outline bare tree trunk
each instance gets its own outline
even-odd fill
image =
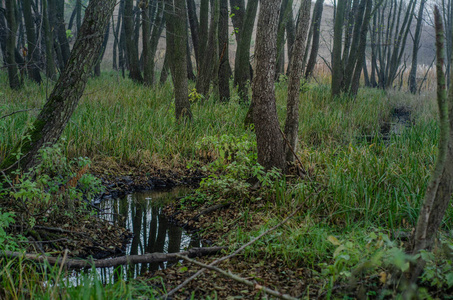
[[[142,33],[143,55],[143,59],[144,81],[144,85],[151,86],[153,82],[153,74],[154,64],[153,62],[154,58],[151,53],[151,40],[150,42],[151,34],[151,21],[149,13],[149,4],[150,6],[149,0],[142,0],[139,6],[140,6],[142,13],[142,18],[143,22],[142,27]]]
[[[417,90],[417,83],[416,79],[417,75],[418,53],[420,47],[420,43],[422,27],[423,20],[424,6],[427,0],[421,0],[418,14],[415,34],[413,42],[412,61],[411,68],[409,76],[409,89],[412,94],[415,94]]]
[[[276,61],[277,33],[278,27],[279,11],[281,0],[262,0],[260,3],[260,11],[258,21],[255,53],[256,65],[256,74],[253,81],[253,98],[252,102],[254,103],[253,114],[257,139],[258,158],[258,162],[267,170],[275,168],[285,171],[286,167],[285,162],[283,144],[283,139],[280,132],[280,127],[277,115],[274,84]]]
[[[70,54],[70,50],[69,43],[67,38],[65,25],[64,14],[64,7],[65,1],[63,0],[56,0],[55,6],[56,10],[56,29],[58,42],[61,50],[62,56],[62,65],[65,66],[69,58]]]
[[[124,11],[124,15],[123,22],[124,26],[125,34],[127,57],[129,65],[129,70],[130,72],[129,77],[134,81],[138,83],[143,83],[143,78],[141,74],[139,62],[138,58],[138,54],[137,43],[135,42],[134,23],[134,17],[133,0],[125,0]]]
[[[36,34],[34,22],[34,18],[32,14],[31,8],[32,2],[31,0],[23,0],[23,14],[24,18],[27,37],[28,53],[26,58],[29,69],[29,75],[31,79],[39,84],[42,81],[38,65],[40,59],[39,50],[37,46]]]
[[[6,52],[5,59],[7,64],[9,83],[11,89],[20,89],[22,84],[19,76],[18,69],[15,59],[16,39],[17,26],[16,19],[16,11],[17,9],[15,0],[5,0],[6,8],[6,18],[8,29],[6,39]]]
[[[25,169],[29,169],[37,164],[36,155],[39,149],[46,146],[51,145],[57,141],[74,111],[83,92],[89,75],[95,61],[98,57],[100,47],[103,40],[105,30],[113,11],[116,1],[114,0],[91,0],[87,8],[84,20],[67,65],[57,82],[49,98],[34,123],[32,128],[28,130],[25,135],[30,137],[19,142],[5,159],[0,163],[0,169],[10,172],[19,167]],[[24,153],[18,160],[16,153]]]
[[[309,78],[312,74],[314,70],[316,64],[319,48],[321,19],[322,17],[324,0],[316,0],[313,12],[312,22],[313,26],[313,35],[311,49],[310,54],[306,68],[305,75],[306,78]]]
[[[197,63],[197,67],[198,69],[200,57],[199,56],[199,25],[196,10],[195,1],[193,0],[187,0],[188,17],[190,28],[192,40],[192,42],[195,54],[195,58]]]
[[[335,17],[334,30],[333,46],[332,55],[332,80],[331,89],[332,97],[340,96],[343,77],[343,61],[341,55],[342,51],[343,33],[343,22],[345,13],[346,5],[347,0],[338,0],[337,5]]]
[[[175,98],[175,109],[176,119],[191,119],[192,115],[188,98],[187,62],[186,45],[187,37],[186,33],[187,13],[185,7],[185,0],[165,0],[165,12],[167,35],[167,56],[169,56],[169,63],[174,86]]]
[[[248,95],[247,84],[250,79],[250,47],[257,10],[259,0],[249,0],[247,6],[246,13],[243,24],[240,30],[241,31],[239,43],[237,47],[235,64],[234,77],[234,83],[238,88],[238,93],[241,100],[244,103],[248,102]]]
[[[46,54],[46,76],[52,79],[56,79],[56,67],[54,59],[53,40],[53,34],[51,30],[51,25],[49,19],[48,0],[42,0],[43,8],[43,27],[45,36]]]
[[[229,15],[228,12],[228,3],[225,1],[220,1],[220,11],[219,20],[218,39],[219,61],[219,72],[218,76],[219,80],[219,97],[220,101],[224,102],[228,102],[230,97],[229,82],[230,72],[229,57],[229,43],[228,20]]]
[[[430,250],[433,245],[440,225],[451,199],[453,187],[453,92],[451,88],[447,99],[445,76],[443,72],[445,66],[444,31],[441,16],[436,5],[434,11],[436,32],[437,76],[437,98],[439,107],[440,125],[439,149],[436,161],[429,184],[425,193],[424,201],[420,211],[419,216],[413,237],[413,246],[412,250],[415,255],[421,250]],[[412,280],[416,281],[424,266],[424,261],[420,259],[411,266]]]
[[[293,50],[292,59],[289,66],[290,71],[288,87],[287,108],[287,116],[285,124],[285,134],[292,150],[288,146],[285,147],[286,159],[286,163],[292,163],[295,159],[294,155],[292,151],[297,151],[299,122],[299,104],[300,84],[303,74],[303,58],[305,51],[307,34],[309,26],[311,4],[311,0],[303,0],[300,6],[299,13],[299,21],[297,26],[296,37]]]

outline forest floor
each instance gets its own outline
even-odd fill
[[[418,287],[408,286],[405,278],[397,277],[395,270],[404,271],[412,257],[405,252],[405,246],[418,217],[418,211],[435,158],[438,132],[435,99],[432,92],[410,97],[404,92],[361,89],[356,99],[343,98],[331,99],[329,84],[308,83],[300,98],[299,158],[308,177],[280,176],[274,172],[264,173],[256,162],[256,135],[242,125],[248,107],[241,105],[234,93],[229,103],[220,105],[215,99],[192,100],[193,122],[189,125],[179,123],[174,116],[173,95],[171,84],[151,89],[135,85],[130,81],[107,75],[90,81],[86,92],[65,131],[60,146],[63,157],[77,159],[71,167],[77,168],[82,156],[92,160],[90,171],[106,189],[100,197],[116,197],[136,191],[190,185],[194,192],[164,209],[165,214],[178,224],[198,233],[204,246],[228,246],[227,255],[278,224],[296,209],[296,214],[287,222],[247,247],[237,256],[222,263],[219,267],[270,288],[301,298],[337,298],[396,297],[407,288],[413,288],[421,298],[441,297],[452,293],[451,230],[453,208],[447,211],[441,235]],[[0,120],[1,131],[0,160],[19,142],[24,132],[45,100],[46,88],[29,84],[17,93],[5,87],[0,106],[6,113],[27,110]],[[143,284],[134,290],[137,282],[143,280],[145,286],[163,295],[200,268],[185,262],[129,281],[118,280],[117,285],[102,285],[99,280],[90,281],[83,288],[93,295],[113,290],[120,291],[109,298],[136,298],[143,293]],[[210,271],[192,282],[176,295],[176,299],[201,298],[221,299],[266,297],[255,289],[222,277]],[[24,212],[37,210],[50,190],[47,184],[37,190],[23,177],[17,184],[17,199],[32,199],[36,202],[24,200]],[[99,242],[99,234],[110,231],[118,236],[125,233],[96,222],[83,228],[83,217],[76,221],[60,218],[57,223],[43,223],[37,226],[58,227],[70,231],[92,227],[87,239]],[[10,273],[17,271],[13,263],[5,260],[0,287],[18,294],[24,288],[21,273],[12,281]],[[67,211],[58,189],[74,176],[74,172],[62,179],[57,171],[50,199],[59,205],[63,216]],[[285,119],[287,86],[284,80],[276,83],[277,109],[281,121]],[[29,280],[42,295],[50,295],[41,282],[48,282],[47,274],[41,280]],[[61,282],[67,293],[81,291]],[[79,187],[97,180],[88,176],[88,180],[79,180]],[[32,227],[34,218],[26,214],[25,222]],[[207,257],[198,260],[207,263],[215,258]],[[38,251],[51,251],[51,244]],[[53,274],[55,280],[61,278],[57,270]],[[2,209],[0,222],[7,220]],[[0,230],[0,241],[5,241],[5,235]],[[149,291],[149,299],[156,295],[154,291]],[[107,247],[120,245],[116,240]]]

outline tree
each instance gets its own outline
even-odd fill
[[[437,159],[425,194],[423,204],[420,210],[418,221],[412,238],[413,244],[412,250],[413,254],[417,254],[422,250],[430,250],[434,244],[437,232],[450,202],[453,191],[453,89],[450,88],[449,93],[447,98],[446,84],[444,70],[445,65],[444,34],[442,20],[439,10],[436,5],[434,10],[436,34],[437,76],[437,98],[439,109],[439,121],[440,129]],[[423,259],[418,259],[416,263],[412,265],[412,280],[415,281],[418,277],[423,269],[424,263]]]
[[[129,66],[129,77],[134,81],[139,83],[143,83],[143,78],[140,70],[140,66],[138,56],[138,51],[137,44],[135,40],[134,27],[134,19],[133,4],[133,0],[125,0],[124,9],[124,15],[123,20],[125,35],[126,52]]]
[[[322,14],[323,12],[324,0],[316,0],[315,5],[313,10],[313,14],[311,28],[310,30],[312,35],[312,43],[307,65],[305,71],[305,77],[308,78],[311,76],[314,70],[319,49],[319,45],[321,33],[320,30]]]
[[[11,89],[19,89],[22,85],[19,77],[17,65],[15,60],[16,38],[17,27],[16,18],[16,13],[17,9],[15,0],[5,0],[6,8],[6,18],[8,29],[6,39],[6,46],[5,59],[7,64],[9,83]]]
[[[258,162],[267,170],[274,168],[282,170],[286,169],[283,145],[283,139],[281,134],[277,115],[274,83],[276,64],[277,28],[278,30],[279,11],[281,0],[262,0],[260,3],[260,10],[258,20],[255,54],[256,64],[256,74],[253,80],[253,116],[257,140]]]
[[[244,103],[248,102],[248,98],[247,83],[251,80],[250,71],[250,48],[254,25],[255,22],[258,4],[259,0],[249,0],[247,6],[242,26],[238,29],[240,30],[236,54],[234,74],[234,82],[235,86],[238,86],[238,94],[242,102]]]
[[[287,116],[285,124],[285,134],[289,143],[285,148],[286,158],[286,162],[291,163],[293,162],[295,158],[293,153],[297,148],[299,121],[299,106],[298,106],[300,90],[300,82],[303,75],[303,58],[305,51],[307,34],[309,26],[311,4],[311,0],[303,0],[300,6],[299,13],[299,21],[298,23],[292,56],[289,67],[291,69],[289,75],[287,105]]]
[[[45,38],[45,44],[46,48],[45,52],[46,62],[46,75],[48,78],[55,79],[56,77],[56,67],[54,59],[53,48],[53,32],[51,29],[49,18],[48,0],[42,0],[43,10],[43,27]]]
[[[220,7],[219,26],[218,35],[219,63],[219,72],[218,76],[219,86],[219,100],[225,102],[229,101],[230,96],[229,83],[230,72],[229,59],[229,44],[228,21],[228,3],[225,1],[220,1]]]
[[[171,75],[174,86],[175,100],[175,111],[176,119],[191,119],[192,115],[188,98],[188,86],[187,69],[186,41],[187,37],[186,32],[186,24],[187,22],[185,0],[165,0],[165,14],[166,24],[167,48],[166,55],[168,56]]]
[[[413,43],[412,61],[411,68],[409,76],[409,89],[412,94],[415,94],[417,90],[417,82],[416,80],[418,60],[418,51],[420,47],[420,43],[422,27],[423,20],[424,6],[427,0],[421,0],[421,1],[417,18],[416,28],[415,35],[413,39]]]
[[[29,70],[29,77],[34,81],[41,84],[41,77],[38,65],[39,59],[40,61],[39,49],[37,46],[36,34],[34,22],[34,18],[31,11],[31,0],[23,0],[23,13],[27,38],[28,49],[28,53],[26,57]]]
[[[46,146],[51,145],[57,141],[74,111],[83,92],[88,78],[91,73],[93,65],[98,57],[99,51],[103,40],[106,27],[113,12],[116,0],[91,0],[86,10],[84,21],[81,27],[66,67],[62,73],[43,108],[31,127],[25,133],[26,138],[19,142],[4,160],[0,163],[0,170],[9,172],[19,167],[25,169],[29,169],[37,164],[36,155],[39,149]],[[19,159],[17,159],[17,154],[21,154]]]

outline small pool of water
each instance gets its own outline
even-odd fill
[[[127,246],[124,255],[138,255],[157,252],[164,253],[171,253],[183,251],[188,248],[196,247],[200,247],[200,242],[194,237],[185,232],[182,228],[170,223],[162,212],[163,207],[170,202],[190,192],[190,189],[183,187],[178,187],[169,191],[152,191],[140,192],[128,195],[121,198],[103,200],[99,205],[101,218],[102,217],[128,229],[135,235]],[[125,279],[130,278],[134,278],[150,271],[154,271],[167,266],[167,263],[148,263],[119,267],[115,272],[114,268],[98,268],[97,271],[104,283],[116,281],[120,276]]]

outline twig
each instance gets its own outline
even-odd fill
[[[295,209],[291,214],[278,224],[270,229],[266,231],[250,241],[239,248],[231,254],[219,259],[215,260],[208,265],[213,266],[221,262],[231,258],[235,256],[242,251],[247,247],[274,230],[278,228],[284,224],[298,212],[302,207],[302,205]],[[161,298],[165,299],[174,294],[179,290],[188,284],[188,283],[196,278],[203,273],[205,269],[203,268],[197,272],[176,287],[170,291],[164,296]]]
[[[69,239],[65,238],[61,238],[61,239],[50,240],[46,241],[18,241],[18,243],[53,243],[62,241],[66,241]]]
[[[7,117],[11,116],[18,113],[30,111],[36,110],[40,110],[35,108],[34,108],[32,109],[27,109],[15,111],[13,112],[0,117],[0,120]]]
[[[209,265],[204,264],[200,262],[193,260],[185,256],[179,255],[177,254],[176,256],[189,262],[197,265],[203,268],[215,271],[221,274],[226,277],[230,278],[238,282],[242,283],[251,287],[257,290],[261,290],[270,295],[277,297],[281,299],[295,300],[298,299],[289,295],[270,289],[255,282],[250,281],[246,279],[231,273],[232,272],[227,272],[219,268]]]

